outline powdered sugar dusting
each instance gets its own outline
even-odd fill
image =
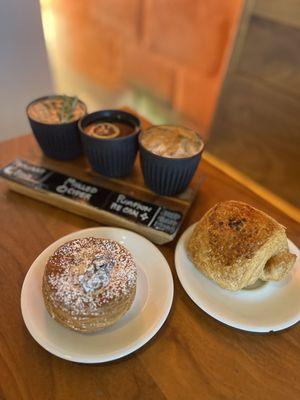
[[[127,295],[136,284],[137,273],[135,264],[132,256],[128,250],[117,242],[112,240],[101,238],[87,237],[89,238],[76,239],[66,243],[58,248],[48,261],[45,273],[46,279],[51,291],[50,295],[53,301],[66,311],[68,311],[74,316],[81,316],[81,317],[101,314],[101,305],[107,304],[113,299]]]

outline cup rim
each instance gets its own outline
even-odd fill
[[[87,114],[87,107],[85,103],[80,99],[78,97],[78,101],[83,105],[83,107],[85,113],[83,116],[76,119],[68,122],[56,123],[49,123],[41,121],[39,121],[33,118],[29,115],[29,109],[31,105],[42,100],[59,97],[64,95],[57,94],[53,94],[51,95],[47,95],[39,97],[31,101],[26,107],[26,113],[28,118],[33,121],[37,123],[39,123],[45,125],[57,127],[58,126],[62,126],[70,124],[76,123]],[[67,96],[70,97],[76,97],[74,96]]]
[[[138,140],[140,148],[141,148],[146,152],[159,159],[166,160],[178,161],[187,160],[194,158],[201,155],[204,149],[205,145],[205,144],[202,138],[199,133],[199,137],[201,142],[201,146],[198,152],[188,157],[169,157],[156,154],[147,149],[141,142],[142,135],[148,130],[154,127],[177,127],[185,129],[190,130],[197,133],[199,132],[191,128],[188,128],[182,125],[170,124],[161,124],[159,125],[153,125],[143,131]]]
[[[81,117],[78,121],[78,128],[81,134],[86,137],[90,139],[95,141],[106,142],[119,142],[127,140],[132,137],[138,135],[141,130],[141,122],[139,118],[135,115],[126,111],[121,110],[117,109],[103,109],[105,110],[94,111],[96,112],[89,113]],[[84,131],[84,127],[82,125],[85,119],[98,116],[101,117],[102,116],[98,114],[104,114],[104,113],[109,114],[121,114],[124,116],[128,116],[136,122],[134,127],[133,132],[125,136],[112,138],[99,138],[92,136],[88,134]],[[96,117],[94,121],[98,120]],[[101,120],[101,118],[98,119]]]

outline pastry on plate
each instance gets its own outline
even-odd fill
[[[135,263],[131,254],[124,246],[113,240],[101,238],[87,237],[70,241],[59,247],[49,259],[44,272],[42,289],[46,307],[50,315],[60,323],[74,330],[82,332],[93,332],[111,325],[120,319],[129,309],[134,299],[136,291],[137,271]]]
[[[188,255],[198,269],[221,287],[232,291],[236,291],[251,285],[258,280],[268,281],[284,279],[292,268],[297,257],[289,252],[285,228],[268,215],[247,204],[237,201],[226,201],[217,204],[208,211],[196,225],[187,246]]]

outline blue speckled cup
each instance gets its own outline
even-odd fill
[[[82,149],[78,127],[78,120],[57,124],[51,124],[38,121],[31,118],[28,111],[30,106],[38,101],[57,97],[56,94],[52,96],[44,96],[33,101],[26,107],[26,113],[34,135],[40,147],[45,155],[51,158],[64,161],[71,160],[77,157],[82,153]],[[86,113],[86,106],[81,100],[80,102]]]
[[[78,124],[84,149],[84,153],[88,159],[93,170],[107,177],[124,177],[130,175],[132,170],[138,149],[138,137],[141,127],[140,121],[137,117],[127,112],[119,110],[104,110],[89,114],[82,118]],[[118,137],[109,139],[105,138],[99,138],[88,135],[84,129],[90,124],[97,121],[114,123],[118,122],[127,124],[133,127],[132,133],[126,136]]]
[[[201,155],[203,151],[204,145],[203,141],[201,141],[202,145],[198,153],[190,157],[180,158],[174,158],[166,157],[155,154],[148,150],[142,145],[141,140],[139,140],[139,145],[141,164],[143,174],[145,183],[152,191],[160,195],[171,196],[176,195],[186,190],[196,170],[201,159]]]

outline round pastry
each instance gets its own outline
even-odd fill
[[[77,331],[90,333],[112,325],[128,311],[134,299],[136,291],[137,270],[133,257],[127,249],[117,242],[109,239],[89,237],[88,238],[76,239],[68,242],[59,247],[49,259],[46,266],[43,279],[43,294],[46,307],[50,315],[65,326]]]

